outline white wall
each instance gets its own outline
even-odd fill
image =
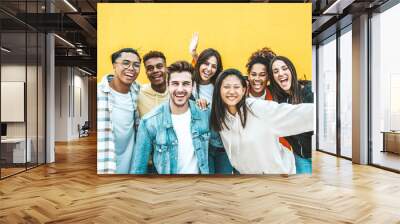
[[[82,75],[85,75],[75,68],[69,67],[56,67],[56,75],[55,112],[56,128],[55,141],[67,141],[79,138],[78,128],[78,124],[83,125],[88,119],[88,78]]]
[[[27,120],[23,122],[7,122],[7,137],[12,138],[24,138],[26,136],[30,140],[31,146],[30,144],[32,158],[32,162],[35,162],[38,157],[40,163],[44,163],[45,144],[44,133],[45,135],[44,127],[45,123],[44,112],[44,83],[42,70],[42,66],[31,65],[25,66],[25,64],[20,64],[15,63],[11,64],[3,64],[1,67],[1,81],[13,81],[24,82],[26,85],[26,106],[22,107],[22,113],[26,112]],[[7,111],[8,113],[12,113],[12,111],[8,111],[13,109],[9,107],[7,108],[1,108],[2,112]]]
[[[26,72],[25,69],[25,64],[23,65],[15,64],[1,65],[1,80],[4,81],[20,81],[25,82],[25,76]],[[25,137],[25,123],[23,122],[9,122],[11,123],[7,123],[7,136],[10,137]],[[1,110],[7,110],[7,108],[1,108]]]
[[[33,66],[29,66],[26,68],[25,65],[15,64],[5,64],[1,66],[1,81],[13,81],[24,82],[26,83],[25,77],[26,73],[26,69],[27,69],[29,75],[35,68]],[[25,122],[7,122],[7,136],[10,137],[25,137]],[[34,94],[27,92],[28,98],[33,96]],[[1,110],[8,110],[8,108],[1,108]],[[28,120],[30,121],[31,119],[28,113]],[[28,100],[29,103],[32,100]],[[36,92],[35,91],[35,96],[36,96]]]
[[[55,70],[55,141],[68,141],[68,119],[69,115],[68,110],[69,104],[68,102],[69,98],[68,94],[70,90],[68,90],[70,82],[69,80],[70,78],[68,74],[68,67],[56,67]]]
[[[72,130],[72,135],[74,136],[78,136],[78,130],[77,128],[78,124],[83,125],[85,121],[88,121],[88,79],[86,76],[82,76],[83,73],[79,72],[79,70],[74,70],[75,75],[74,76],[74,108],[72,124],[73,129]]]

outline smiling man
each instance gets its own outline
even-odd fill
[[[139,128],[131,168],[131,173],[136,174],[141,174],[148,173],[147,165],[151,152],[153,152],[152,158],[154,166],[158,174],[209,174],[208,159],[208,150],[210,134],[209,123],[210,110],[201,110],[196,106],[194,101],[189,100],[193,87],[193,68],[187,61],[179,61],[172,64],[168,67],[168,75],[167,80],[170,97],[169,101],[165,102],[158,107],[147,114],[142,119]]]
[[[115,174],[113,173],[124,174],[129,173],[132,153],[135,141],[136,128],[139,122],[139,115],[137,109],[137,98],[139,91],[139,86],[135,81],[140,71],[140,67],[141,59],[137,51],[131,48],[124,48],[112,54],[111,59],[113,65],[114,75],[106,75],[98,85],[97,91],[98,131],[98,140],[97,170],[99,174]]]
[[[150,83],[142,86],[139,93],[138,102],[138,109],[140,117],[142,117],[156,107],[162,103],[168,100],[169,94],[167,90],[166,77],[166,59],[163,53],[158,51],[151,51],[144,55],[143,60],[144,65],[147,77]]]

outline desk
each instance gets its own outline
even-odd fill
[[[400,131],[384,131],[380,132],[383,133],[383,151],[381,152],[390,152],[398,154],[400,154]]]
[[[26,153],[25,152],[25,138],[7,138],[5,139],[1,139],[2,151],[1,153],[3,158],[5,158],[7,162],[12,163],[20,163],[31,162],[31,146],[32,142],[30,138],[27,138],[27,143],[28,141]],[[11,158],[11,153],[12,155],[12,161]],[[24,160],[27,158],[27,161]]]

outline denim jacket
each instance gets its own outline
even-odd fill
[[[147,173],[147,165],[149,157],[151,151],[153,151],[153,163],[156,169],[159,174],[177,174],[178,152],[178,140],[175,131],[173,127],[169,102],[169,100],[144,116],[140,123],[137,135],[137,141],[134,150],[130,173],[135,174],[140,174]],[[210,110],[206,110],[204,111],[198,108],[193,101],[189,100],[189,108],[191,112],[191,133],[196,156],[198,161],[198,166],[201,174],[209,174],[208,159],[208,150],[210,135],[209,120]],[[218,140],[214,140],[213,142],[218,142]],[[212,137],[217,136],[213,134]]]

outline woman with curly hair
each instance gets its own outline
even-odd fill
[[[266,47],[258,50],[251,55],[246,65],[248,74],[248,79],[249,85],[248,96],[254,98],[265,99],[271,100],[272,96],[268,88],[269,77],[267,70],[270,62],[276,55],[270,48]]]

